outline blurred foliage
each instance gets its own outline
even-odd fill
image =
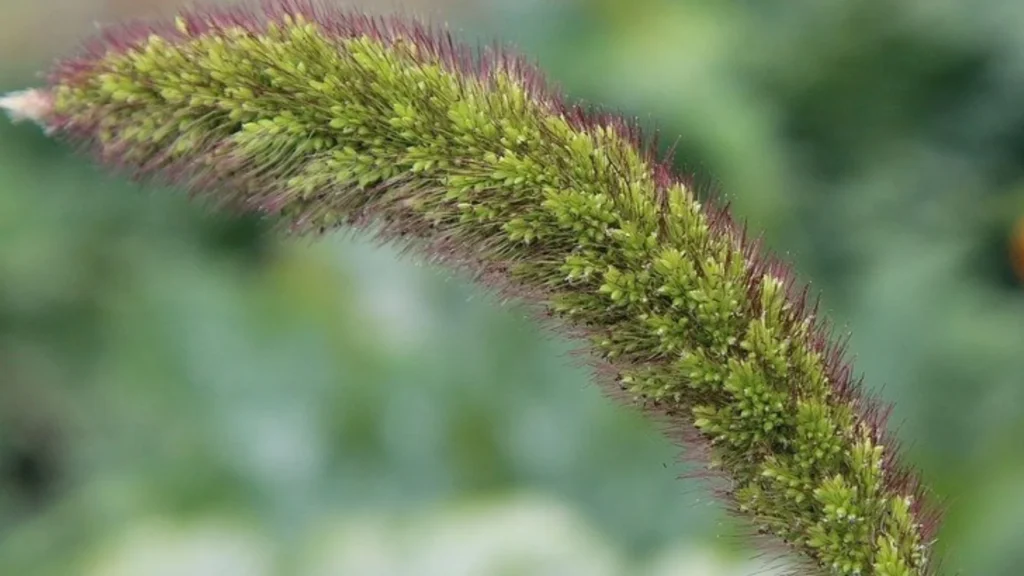
[[[386,518],[440,505],[526,493],[542,494],[578,513],[616,562],[645,564],[667,546],[713,546],[743,530],[723,520],[698,483],[676,480],[675,451],[653,426],[602,398],[567,355],[571,344],[542,336],[513,306],[502,306],[458,279],[343,235],[316,244],[272,237],[260,221],[208,213],[171,190],[145,190],[99,173],[31,128],[4,126],[0,137],[0,574],[76,574],[106,550],[139,549],[137,525],[174,534],[161,520],[208,527],[207,518],[230,518],[224,547],[255,540],[280,573],[301,573],[307,547],[329,524],[389,533]],[[851,347],[867,385],[898,405],[893,420],[912,460],[949,505],[940,547],[949,573],[1016,575],[1024,561],[1024,450],[1017,439],[1024,433],[1024,290],[1014,227],[1024,214],[1024,7],[1016,0],[880,0],[717,2],[702,0],[480,1],[460,25],[468,38],[504,37],[535,57],[570,94],[639,116],[659,131],[666,150],[675,143],[680,168],[698,170],[707,189],[719,188],[771,246],[787,254],[823,296],[824,309],[853,331]],[[710,574],[679,560],[679,574]],[[7,75],[4,89],[32,83]],[[7,60],[4,70],[26,70],[26,63]],[[595,553],[581,546],[579,568]],[[167,535],[171,549],[188,538]]]

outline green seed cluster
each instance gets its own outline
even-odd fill
[[[788,299],[783,278],[757,271],[732,231],[711,225],[707,211],[684,184],[659,182],[649,157],[614,124],[582,126],[529,89],[513,67],[499,65],[482,75],[461,70],[409,37],[331,34],[316,22],[297,16],[280,18],[259,30],[226,27],[194,35],[183,18],[174,37],[153,36],[130,49],[114,50],[53,85],[54,111],[68,130],[87,131],[99,149],[126,164],[157,172],[186,168],[191,184],[210,177],[221,194],[271,208],[306,230],[374,218],[414,238],[441,240],[488,266],[500,266],[512,285],[530,288],[563,323],[586,331],[599,355],[617,368],[621,384],[643,402],[693,424],[712,447],[712,463],[730,478],[733,504],[763,531],[782,538],[829,574],[911,576],[929,572],[928,550],[908,495],[887,488],[880,437],[830,381],[812,321]]]

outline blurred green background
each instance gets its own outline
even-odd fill
[[[653,426],[602,397],[568,355],[572,344],[539,333],[514,304],[504,306],[459,278],[417,264],[360,236],[337,234],[317,243],[275,238],[260,221],[207,214],[176,191],[144,189],[110,177],[29,127],[0,122],[0,574],[211,575],[747,575],[764,568],[699,483],[679,480],[678,452]],[[376,13],[398,8],[452,24],[466,40],[502,38],[537,60],[570,95],[638,116],[676,147],[680,169],[698,172],[813,283],[836,322],[853,330],[852,351],[868,386],[897,404],[892,424],[948,510],[939,545],[946,573],[1018,575],[1024,563],[1024,283],[1014,267],[1013,229],[1024,207],[1024,4],[1016,0],[760,0],[754,3],[701,0],[388,0],[360,4]],[[93,22],[172,12],[167,0],[0,0],[0,91],[38,84],[35,74],[93,30]]]

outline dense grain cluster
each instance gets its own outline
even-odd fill
[[[615,381],[634,395],[646,410],[697,430],[692,438],[710,447],[709,466],[728,478],[727,501],[764,533],[780,537],[828,574],[902,576],[927,574],[933,525],[912,475],[899,466],[879,408],[860,394],[838,346],[832,345],[785,268],[748,241],[723,210],[700,203],[692,190],[658,161],[633,124],[566,104],[527,63],[494,49],[475,54],[443,33],[407,21],[375,19],[304,4],[278,2],[253,13],[240,10],[188,14],[167,25],[135,26],[107,33],[80,57],[61,64],[42,93],[47,110],[33,115],[55,134],[89,147],[108,163],[146,177],[165,177],[224,204],[276,214],[300,231],[373,224],[385,237],[409,243],[440,259],[461,264],[544,307],[563,326],[588,338],[599,359],[613,368]]]

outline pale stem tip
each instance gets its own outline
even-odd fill
[[[8,94],[0,98],[0,108],[7,112],[13,122],[30,121],[45,126],[45,119],[52,113],[53,104],[49,94],[41,90],[27,90]]]

